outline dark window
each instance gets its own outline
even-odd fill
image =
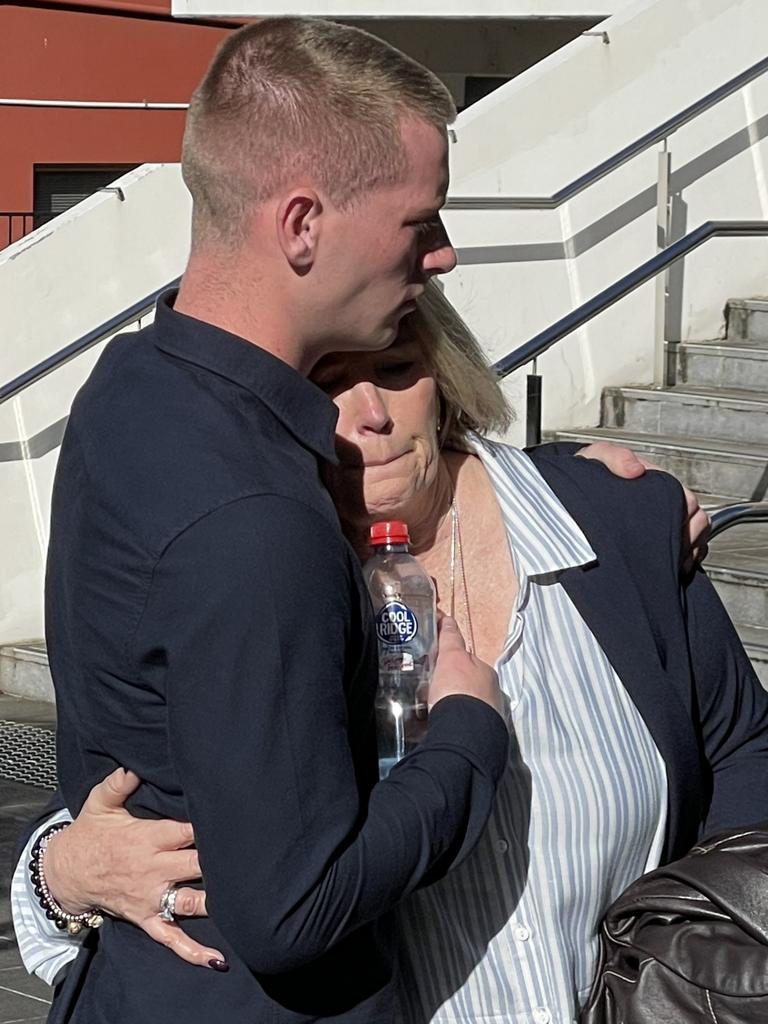
[[[123,165],[34,167],[34,206],[36,227],[70,208],[135,167],[136,164]]]
[[[504,77],[498,76],[467,76],[465,80],[465,92],[464,109],[470,106],[491,93],[510,80],[509,76]]]

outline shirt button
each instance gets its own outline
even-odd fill
[[[549,1011],[546,1007],[541,1007],[534,1010],[533,1017],[535,1024],[550,1024],[551,1020],[551,1015]]]
[[[523,925],[517,925],[514,930],[514,937],[519,941],[525,942],[529,939],[531,934],[529,929]]]
[[[508,842],[503,839],[499,839],[496,843],[496,847],[498,852],[503,854],[507,852],[509,848]]]
[[[518,707],[520,702],[516,699],[510,699],[508,706],[511,711],[515,711]]]

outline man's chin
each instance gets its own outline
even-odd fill
[[[399,329],[399,319],[393,323],[384,326],[379,330],[369,346],[369,350],[376,351],[385,349],[392,345],[398,335]]]

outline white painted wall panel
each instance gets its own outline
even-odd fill
[[[190,199],[182,184],[178,166],[145,165],[119,180],[126,198],[122,203],[112,194],[97,194],[16,244],[0,252],[0,307],[3,311],[0,352],[0,381],[4,384],[181,273],[188,253]],[[75,393],[87,377],[99,353],[102,345],[70,362],[0,407],[0,642],[6,643],[43,636],[42,584],[48,536],[51,488],[58,450],[35,456],[34,449],[45,432],[66,416]],[[20,440],[31,441],[32,451],[18,452],[15,448]]]
[[[209,17],[295,15],[327,16],[332,18],[427,17],[502,17],[519,18],[607,16],[626,6],[629,0],[505,0],[421,0],[417,3],[412,0],[295,0],[172,0],[172,14],[177,17]]]

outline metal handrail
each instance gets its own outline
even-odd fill
[[[714,511],[711,515],[711,529],[707,539],[709,540],[733,526],[749,522],[768,522],[768,502],[754,502],[734,504]]]
[[[539,209],[548,210],[556,209],[636,156],[662,141],[694,119],[768,71],[768,58],[764,58],[702,98],[616,153],[550,196],[496,197],[452,196],[446,203],[446,209],[487,210]]]
[[[703,224],[646,262],[494,364],[494,370],[503,377],[532,361],[565,336],[582,326],[598,314],[713,237],[743,237],[768,235],[768,221],[711,221]],[[42,361],[0,388],[0,405],[57,368],[150,312],[160,295],[167,290],[178,286],[181,278],[177,278],[156,290],[74,342]]]
[[[176,278],[66,347],[0,388],[0,403],[4,402],[64,364],[150,312],[162,293],[179,285],[181,278]],[[662,260],[665,254],[661,254],[627,277],[624,282],[643,271],[651,264],[659,263],[658,267],[629,287],[623,294],[642,283],[669,264],[713,236],[768,234],[768,222],[709,222],[679,241],[671,249],[683,247],[687,242],[687,247],[671,259]],[[736,504],[718,509],[711,514],[710,540],[731,527],[747,522],[768,522],[768,501]],[[545,346],[548,347],[560,338],[620,298],[620,293],[599,308],[595,308],[585,319],[563,330]],[[529,347],[536,338],[495,366],[501,377],[531,359],[527,355],[509,369],[498,370],[499,366]],[[560,325],[576,316],[586,307],[596,307],[600,302],[602,296],[596,296],[573,314],[559,322]],[[607,289],[603,296],[621,286],[622,282],[617,282],[612,289]],[[558,324],[536,337],[541,337],[557,329]]]
[[[541,355],[557,342],[654,277],[713,237],[745,237],[768,236],[768,221],[709,221],[680,239],[538,334],[508,355],[495,363],[493,367],[499,376],[503,377],[529,363]]]
[[[69,361],[150,313],[160,295],[169,289],[179,286],[181,278],[176,278],[171,282],[156,290],[69,345],[43,360],[0,388],[0,405]]]

